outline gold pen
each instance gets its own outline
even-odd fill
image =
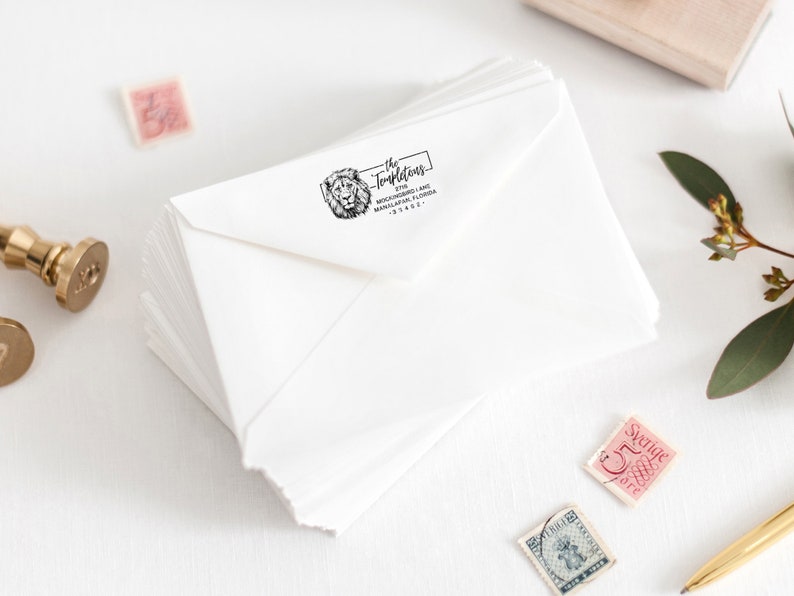
[[[778,541],[794,528],[794,502],[737,540],[710,560],[697,571],[687,582],[680,594],[692,591],[704,586],[729,573],[764,550]]]

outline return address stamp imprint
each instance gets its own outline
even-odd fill
[[[622,421],[622,422],[583,467],[611,492],[630,506],[636,506],[671,467],[678,456],[678,451],[634,415]]]
[[[523,550],[555,594],[560,595],[568,594],[600,575],[615,563],[615,559],[600,537],[575,505],[570,505],[549,518],[543,523],[528,532],[518,540]]]

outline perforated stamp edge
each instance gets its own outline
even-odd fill
[[[641,418],[632,412],[620,420],[613,430],[583,466],[585,470],[610,492],[623,502],[633,508],[637,506],[645,500],[650,492],[661,483],[661,479],[674,467],[682,452],[674,446]],[[670,450],[671,456],[661,471],[647,486],[638,498],[634,499],[614,483],[617,478],[608,476],[599,469],[595,467],[595,463],[606,450],[606,448],[627,425],[632,418],[644,428],[649,431]]]
[[[120,90],[127,120],[135,142],[138,147],[148,147],[156,145],[163,141],[183,136],[192,132],[194,128],[194,118],[187,95],[183,79],[179,76],[174,76],[132,86],[124,86]],[[137,93],[149,91],[153,92],[168,86],[175,86],[179,95],[179,115],[184,122],[183,126],[173,130],[165,130],[161,133],[149,138],[142,131],[143,122],[139,121],[133,96]]]
[[[614,565],[617,561],[613,554],[587,517],[583,514],[577,505],[571,504],[558,511],[543,522],[527,532],[517,540],[524,553],[530,560],[548,587],[559,596],[566,596],[588,584]],[[583,529],[588,533],[603,555],[607,559],[606,563],[599,565],[597,569],[591,569],[586,578],[567,589],[562,590],[554,582],[548,570],[542,566],[537,556],[527,544],[534,537],[542,533],[546,528],[570,513],[574,513],[578,519]]]

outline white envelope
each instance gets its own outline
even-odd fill
[[[300,524],[338,532],[343,531],[485,394],[533,374],[567,367],[624,350],[653,339],[657,302],[609,205],[563,83],[543,69],[499,61],[473,71],[460,81],[432,93],[345,143],[269,169],[173,198],[148,240],[144,266],[149,287],[143,298],[151,346],[238,436],[245,466],[262,471]],[[370,205],[362,215],[340,218],[329,208],[329,175],[342,185],[341,197],[369,186]]]

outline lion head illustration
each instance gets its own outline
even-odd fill
[[[321,185],[325,201],[337,218],[346,219],[351,219],[367,213],[371,200],[371,191],[365,182],[361,180],[358,171],[352,168],[346,168],[335,171],[326,178]]]

